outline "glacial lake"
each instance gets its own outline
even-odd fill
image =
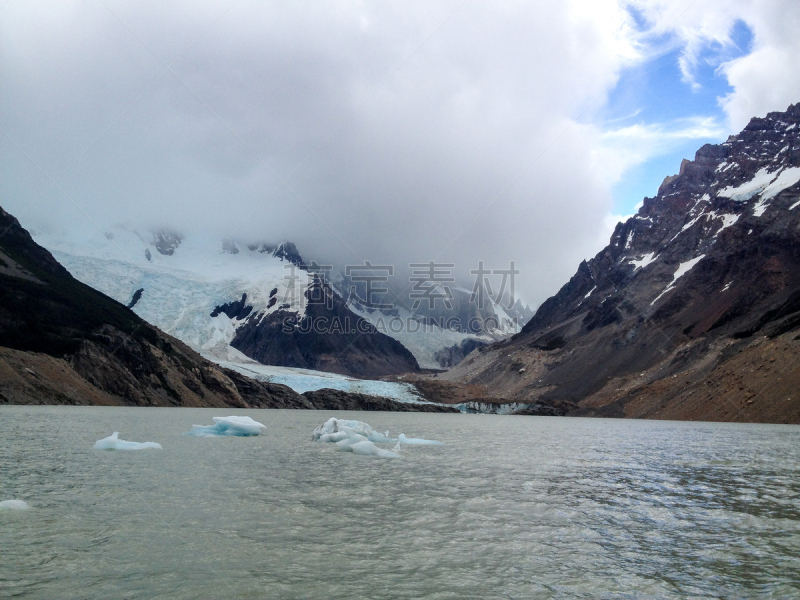
[[[800,596],[800,426],[784,426],[469,415],[249,410],[40,407],[0,408],[0,500],[26,500],[31,509],[0,511],[0,598],[373,598],[795,598]],[[338,452],[335,445],[310,442],[311,431],[331,416],[363,420],[378,430],[443,441],[445,445],[404,447],[398,460]],[[211,424],[211,416],[247,415],[269,426],[265,435],[248,438],[199,438],[180,435],[194,424]],[[164,450],[97,451],[92,444],[115,431],[125,440],[159,442]]]

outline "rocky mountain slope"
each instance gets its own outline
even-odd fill
[[[398,341],[380,332],[366,320],[349,310],[342,299],[318,280],[304,292],[309,297],[320,301],[306,304],[303,314],[281,309],[263,316],[258,314],[244,321],[229,344],[247,356],[264,364],[311,369],[364,377],[419,371],[419,366],[413,355]]]
[[[800,107],[799,103],[783,111],[752,119],[745,129],[722,144],[702,146],[692,162],[685,159],[677,175],[666,178],[654,198],[646,198],[638,214],[617,226],[609,245],[594,258],[581,264],[572,279],[542,305],[520,333],[507,341],[477,350],[443,378],[481,386],[495,398],[557,407],[566,414],[631,417],[800,423],[800,176]]]
[[[59,404],[328,409],[340,407],[365,410],[449,410],[422,404],[411,404],[334,390],[320,390],[305,396],[284,385],[255,380],[229,369],[224,369],[205,359],[185,344],[148,324],[125,306],[75,279],[49,252],[37,244],[15,218],[0,208],[0,404]],[[165,238],[164,248],[170,249],[170,240]]]

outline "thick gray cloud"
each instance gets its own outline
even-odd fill
[[[197,2],[180,3],[101,1],[30,3],[12,0],[0,12],[0,113],[1,203],[31,228],[77,235],[121,223],[142,227],[171,227],[188,234],[199,231],[242,240],[294,240],[304,255],[344,264],[365,259],[398,264],[435,260],[455,262],[464,274],[481,260],[498,269],[514,260],[522,272],[517,288],[528,302],[539,302],[563,285],[580,260],[601,248],[611,210],[609,184],[625,161],[603,154],[603,131],[590,123],[623,68],[643,58],[627,12],[616,2],[475,3],[458,0],[395,3]]]

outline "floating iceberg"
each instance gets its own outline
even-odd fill
[[[26,502],[18,499],[9,499],[11,500],[0,501],[0,511],[7,510],[28,510],[30,507]]]
[[[383,458],[399,458],[400,456],[398,453],[377,447],[374,443],[368,440],[359,441],[349,446],[350,451],[356,454],[377,456]]]
[[[418,438],[407,438],[402,432],[399,436],[398,443],[406,445],[443,445],[443,443],[439,441],[433,440],[429,440]]]
[[[153,442],[132,442],[118,439],[119,432],[113,432],[113,434],[95,442],[94,449],[105,450],[137,450],[153,448],[154,449],[163,449],[160,444]]]
[[[183,434],[192,436],[201,437],[234,436],[259,436],[267,427],[247,416],[229,416],[227,417],[212,417],[215,424],[210,426],[192,425],[192,430]]]
[[[442,445],[442,442],[417,438],[407,438],[403,433],[396,439],[389,438],[389,431],[382,433],[377,432],[367,424],[361,421],[332,418],[312,431],[312,441],[335,443],[340,450],[362,455],[370,455],[385,458],[398,458],[401,445]],[[392,451],[382,449],[374,444],[377,443],[397,443]]]
[[[377,432],[369,425],[360,421],[331,418],[312,432],[312,441],[331,442],[338,442],[348,438],[353,435],[360,435],[372,442],[388,443],[397,441],[398,440],[388,438],[389,430],[384,433]]]

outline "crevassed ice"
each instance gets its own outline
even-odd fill
[[[289,275],[291,265],[271,255],[242,246],[236,255],[223,252],[218,241],[210,238],[187,237],[171,256],[160,255],[150,244],[151,234],[117,228],[85,240],[70,240],[37,235],[36,240],[54,253],[56,257],[75,277],[126,305],[136,290],[141,288],[145,291],[133,309],[138,315],[201,352],[230,352],[229,342],[233,339],[239,320],[228,318],[224,313],[214,317],[210,316],[215,307],[239,299],[246,293],[248,305],[253,307],[253,314],[275,312],[288,303],[288,310],[302,316],[305,309],[304,295],[311,280],[300,270],[296,282]]]
[[[371,380],[363,380],[338,374],[288,367],[282,367],[260,364],[253,361],[247,363],[217,360],[220,365],[231,369],[257,380],[286,385],[298,393],[328,388],[354,393],[391,398],[400,402],[411,403],[423,403],[414,386],[408,383]]]
[[[163,449],[159,443],[151,442],[134,442],[119,439],[119,432],[115,431],[109,436],[95,442],[93,448],[100,450],[131,450],[154,449]]]
[[[227,417],[212,417],[215,424],[210,426],[192,425],[192,430],[183,434],[198,437],[209,437],[232,436],[244,437],[251,436],[258,436],[266,429],[265,425],[246,416],[229,416]]]

